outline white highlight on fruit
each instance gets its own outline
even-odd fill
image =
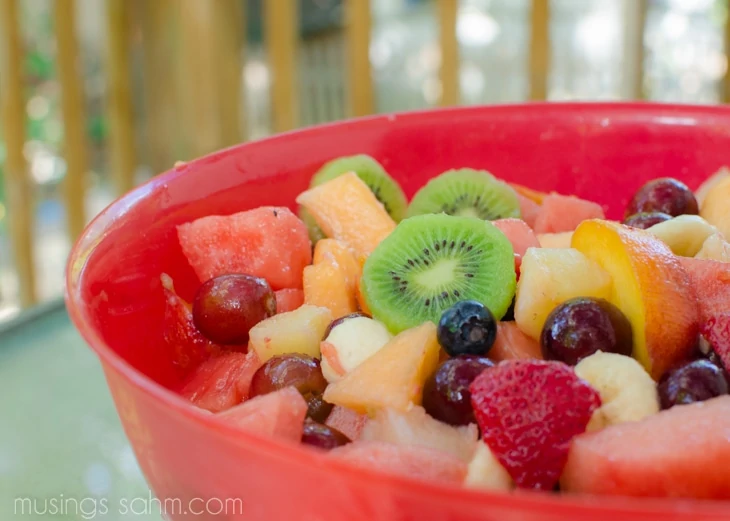
[[[707,238],[718,232],[717,229],[700,216],[694,215],[681,215],[668,220],[651,226],[647,231],[651,233],[665,243],[671,249],[674,254],[687,257],[693,257],[699,252]]]
[[[700,250],[694,257],[698,259],[713,260],[723,262],[730,262],[730,243],[727,242],[720,233],[715,233],[706,239]]]
[[[391,340],[392,336],[382,323],[367,317],[354,317],[345,320],[333,328],[323,343],[321,369],[326,380],[330,383],[334,383],[371,356]],[[331,348],[325,344],[329,344]]]
[[[633,358],[613,353],[605,353],[600,351],[578,362],[575,368],[575,373],[590,384],[600,395],[602,406],[595,411],[587,428],[588,431],[595,431],[614,424],[637,421],[660,411],[659,400],[656,384],[642,366]]]
[[[463,485],[468,488],[487,490],[509,491],[514,487],[513,480],[505,468],[501,465],[485,442],[479,442],[473,457],[469,464],[467,474]]]

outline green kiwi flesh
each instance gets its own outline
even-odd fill
[[[365,262],[361,282],[363,295],[374,317],[384,323],[392,333],[396,333],[429,321],[437,323],[442,313],[458,301],[473,299],[485,304],[497,319],[501,318],[509,308],[515,293],[516,277],[512,245],[505,235],[494,226],[478,219],[440,214],[425,214],[404,219],[389,236],[380,243]]]
[[[487,171],[464,168],[445,172],[430,181],[416,193],[407,210],[408,217],[430,213],[444,213],[457,216],[474,217],[486,220],[493,220],[505,218],[517,218],[521,216],[518,195],[508,184],[497,179]]]
[[[399,185],[385,170],[380,163],[368,155],[360,154],[351,156],[345,156],[330,161],[322,166],[312,178],[310,187],[318,186],[345,173],[353,171],[365,182],[395,222],[400,222],[405,214],[407,206],[407,198]],[[300,207],[299,214],[309,229],[310,239],[314,242],[324,237],[324,233],[317,225],[315,220],[305,209]]]

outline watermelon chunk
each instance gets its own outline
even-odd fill
[[[307,403],[298,390],[293,387],[288,387],[278,391],[256,397],[219,414],[219,418],[244,430],[267,436],[291,441],[297,443],[301,441],[305,416],[307,411]]]
[[[581,199],[577,197],[552,193],[545,197],[534,223],[534,230],[536,234],[565,232],[572,231],[583,221],[589,219],[604,219],[605,215],[601,206],[593,202]]]
[[[543,359],[540,343],[535,340],[524,333],[519,329],[515,322],[500,322],[498,325],[498,333],[494,344],[489,352],[488,357],[496,362],[515,359]]]
[[[177,227],[178,237],[183,252],[201,282],[220,275],[234,273],[247,274],[265,278],[274,290],[286,288],[302,288],[302,274],[304,267],[311,263],[312,257],[311,245],[305,224],[288,209],[281,207],[262,207],[226,216],[207,216]]]
[[[163,337],[172,354],[174,364],[184,371],[194,368],[213,356],[221,354],[223,347],[209,340],[200,333],[193,323],[191,305],[178,296],[175,291],[172,279],[167,274],[162,273],[161,278],[165,301],[165,312],[163,324]]]
[[[520,206],[520,214],[522,219],[532,228],[534,227],[535,221],[540,211],[540,204],[518,192],[517,194]]]
[[[191,373],[181,389],[180,394],[191,401],[194,405],[214,413],[228,409],[240,403],[248,398],[251,381],[256,370],[262,365],[254,350],[246,354],[235,352],[226,353],[208,360],[204,362]]]
[[[691,284],[698,298],[702,325],[711,318],[726,312],[730,309],[730,263],[712,260],[681,257],[676,257],[684,267],[689,276]]]
[[[498,228],[509,239],[512,244],[514,254],[523,256],[529,247],[541,247],[537,237],[524,220],[512,218],[493,220],[492,224]]]
[[[399,474],[419,479],[456,483],[463,483],[467,470],[467,464],[455,457],[429,448],[413,446],[401,446],[383,442],[371,441],[358,441],[333,450],[326,456],[345,461],[355,466],[373,469],[388,473]]]
[[[563,490],[594,494],[651,497],[672,497],[706,499],[730,499],[730,466],[726,464],[730,456],[730,396],[723,396],[708,401],[678,406],[649,417],[641,421],[614,425],[597,432],[580,435],[573,440],[567,464],[562,475],[561,486]]]
[[[350,440],[354,441],[360,438],[361,432],[368,421],[368,417],[353,410],[343,406],[336,405],[331,412],[326,420],[325,424],[338,430],[347,436]]]
[[[276,310],[277,314],[292,311],[300,307],[304,302],[304,294],[302,290],[298,289],[282,289],[275,292],[276,302]]]

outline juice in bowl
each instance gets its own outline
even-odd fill
[[[730,182],[724,171],[730,139],[730,109],[640,104],[535,104],[444,110],[374,117],[307,129],[237,146],[177,167],[117,200],[90,224],[74,248],[68,267],[67,304],[75,325],[99,357],[122,422],[152,491],[168,506],[169,519],[220,519],[385,520],[717,520],[730,518],[730,469],[721,463],[730,455],[730,399],[725,365],[730,362],[730,244]]]

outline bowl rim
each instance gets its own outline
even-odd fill
[[[78,290],[83,280],[86,260],[116,222],[136,204],[157,188],[173,181],[198,164],[254,148],[260,143],[284,140],[293,135],[323,135],[368,122],[385,124],[403,118],[416,119],[425,115],[439,115],[445,117],[466,113],[494,112],[533,113],[543,111],[560,114],[581,111],[594,114],[606,111],[606,117],[621,115],[652,117],[676,117],[678,124],[689,124],[680,119],[718,116],[730,121],[730,106],[645,102],[572,102],[534,102],[442,108],[380,114],[331,122],[272,135],[232,146],[175,166],[118,197],[90,221],[72,247],[66,267],[64,298],[70,319],[90,349],[107,365],[142,392],[201,428],[212,429],[220,435],[255,445],[258,450],[273,458],[284,460],[289,464],[323,466],[324,462],[344,478],[382,482],[397,487],[406,487],[411,494],[439,496],[444,500],[537,512],[549,510],[552,514],[607,513],[630,515],[680,515],[693,516],[702,515],[730,517],[730,502],[668,498],[640,498],[617,496],[571,495],[529,491],[516,491],[509,493],[471,489],[456,485],[425,481],[353,466],[344,461],[324,458],[315,451],[252,433],[244,433],[235,427],[191,406],[187,400],[139,372],[107,345],[93,326],[86,306]]]

